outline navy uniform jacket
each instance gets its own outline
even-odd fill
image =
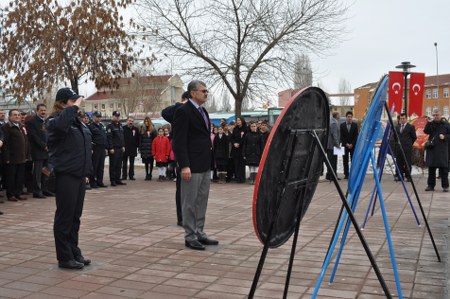
[[[107,137],[105,128],[103,124],[102,123],[90,122],[89,125],[88,125],[91,131],[92,135],[92,143],[96,146],[103,146],[105,149],[107,146]]]
[[[56,174],[61,173],[70,174],[79,177],[83,177],[91,175],[92,169],[92,142],[89,130],[81,122],[78,116],[78,106],[70,106],[58,113],[52,115],[47,119],[45,123],[48,133],[49,165],[50,170]]]
[[[210,125],[206,126],[205,121],[202,115],[189,100],[188,101],[176,109],[173,121],[173,150],[177,161],[180,168],[190,167],[191,173],[200,173],[208,171],[211,167],[212,151],[212,145],[210,131],[209,129]],[[208,124],[210,123],[208,114],[204,108],[202,108],[208,120]]]
[[[125,146],[124,139],[123,127],[120,123],[112,122],[107,126],[107,147],[110,151],[110,149],[114,149],[121,148]]]

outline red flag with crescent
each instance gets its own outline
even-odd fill
[[[411,73],[410,79],[409,90],[409,109],[408,113],[410,117],[414,112],[417,116],[422,116],[423,96],[424,91],[425,73]]]
[[[402,102],[404,86],[404,76],[403,72],[389,72],[389,110],[392,111],[392,108],[395,104],[395,108],[394,111],[398,113],[401,113],[402,107]]]

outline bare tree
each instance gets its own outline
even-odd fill
[[[269,94],[275,91],[277,86],[292,81],[295,53],[309,51],[320,54],[334,46],[343,31],[343,23],[347,9],[339,0],[208,0],[201,1],[188,0],[138,0],[138,17],[135,25],[144,30],[140,33],[142,38],[151,37],[152,42],[161,48],[163,52],[173,55],[178,70],[182,69],[193,77],[211,81],[210,86],[222,81],[235,100],[235,112],[239,117],[244,99],[264,98]]]
[[[311,63],[308,55],[304,54],[301,54],[296,56],[294,68],[294,88],[297,89],[301,89],[312,85],[312,74]]]
[[[347,94],[352,93],[351,89],[351,85],[349,81],[344,78],[341,78],[338,85],[338,89],[340,94]],[[342,105],[346,106],[350,105],[349,104],[350,97],[346,96],[342,96],[344,97],[341,97]]]
[[[118,12],[118,8],[125,8],[132,0],[71,0],[67,6],[62,5],[56,0],[12,0],[7,6],[0,10],[0,26],[1,30],[0,49],[0,73],[5,79],[4,85],[7,91],[21,100],[33,93],[38,96],[50,91],[52,87],[68,81],[74,91],[78,93],[78,86],[83,77],[95,81],[97,88],[104,86],[115,87],[115,79],[123,75],[136,58],[137,49],[131,46],[132,40],[125,31],[122,18]]]
[[[206,105],[205,107],[209,113],[217,112],[218,111],[218,107],[216,99],[216,97],[212,94],[208,96],[208,100],[205,105]]]

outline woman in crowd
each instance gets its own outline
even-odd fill
[[[231,152],[231,156],[233,157],[236,182],[239,183],[245,183],[245,165],[243,157],[242,148],[244,137],[247,132],[247,128],[245,120],[241,117],[236,117],[236,125],[233,130],[231,137],[232,148]]]
[[[145,167],[145,180],[151,180],[152,178],[153,165],[154,161],[152,153],[152,143],[157,134],[153,124],[150,117],[146,116],[143,124],[140,129],[140,146],[139,148],[142,161]]]
[[[250,176],[250,183],[254,184],[260,161],[262,153],[262,139],[257,127],[257,123],[252,123],[250,126],[250,131],[244,136],[243,147],[242,152],[243,150],[243,156],[245,163],[249,168]]]

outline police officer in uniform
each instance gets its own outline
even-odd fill
[[[88,125],[92,133],[93,153],[92,152],[93,175],[90,182],[92,188],[107,187],[103,182],[104,170],[105,159],[106,155],[107,143],[107,138],[105,126],[101,122],[102,116],[100,112],[96,111],[92,114],[94,120]]]
[[[54,223],[54,234],[58,266],[62,268],[75,269],[80,269],[92,262],[88,259],[84,258],[78,245],[78,238],[86,188],[87,177],[91,175],[92,169],[91,145],[92,141],[89,130],[80,120],[77,113],[84,99],[69,88],[62,88],[57,93],[52,113],[45,123],[48,132],[49,168],[55,178],[55,189],[56,209]]]
[[[122,158],[125,148],[123,128],[120,122],[120,112],[115,110],[112,114],[112,119],[111,123],[107,127],[107,141],[110,163],[109,171],[110,175],[111,186],[127,185],[121,181],[121,172]]]

